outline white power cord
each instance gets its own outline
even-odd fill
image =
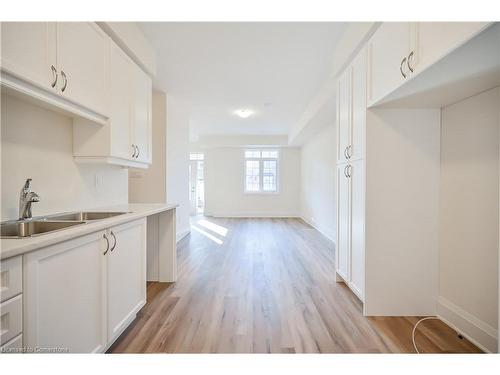
[[[415,325],[412,332],[412,340],[414,348],[417,354],[421,354],[420,353],[416,345],[415,338],[416,329],[420,323],[426,320],[440,320],[439,318],[434,316],[429,316],[431,317],[425,317],[419,320]]]

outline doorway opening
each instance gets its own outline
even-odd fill
[[[190,212],[191,216],[199,215],[203,215],[204,211],[204,153],[195,152],[197,153],[190,153],[189,174],[189,186]]]

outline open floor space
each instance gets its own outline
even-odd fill
[[[152,283],[148,284],[148,301],[136,320],[108,351],[116,353],[414,353],[410,332],[418,319],[414,317],[374,318],[363,317],[361,303],[343,283],[337,283],[334,274],[334,245],[316,230],[298,219],[236,219],[197,217],[192,219],[192,234],[180,241],[178,249],[179,278],[175,284]],[[416,340],[420,352],[439,353],[459,353],[480,352],[477,348],[465,339],[460,339],[454,331],[440,321],[427,321],[420,325]]]

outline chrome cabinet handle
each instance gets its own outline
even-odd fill
[[[348,177],[347,170],[348,166],[347,164],[344,168],[344,175],[347,179]]]
[[[414,51],[412,51],[409,55],[407,61],[407,65],[411,73],[412,71],[412,74],[414,70],[412,66],[411,67],[411,62],[414,55]]]
[[[61,76],[63,77],[64,81],[63,88],[62,86],[61,90],[63,93],[66,89],[68,82],[67,77],[64,71],[61,70]]]
[[[56,86],[58,78],[58,75],[57,70],[54,65],[51,65],[51,68],[54,79],[52,83],[51,82],[51,87],[54,88]]]
[[[113,235],[114,243],[111,249],[110,250],[111,254],[115,249],[117,244],[117,240],[115,235],[112,230],[111,233],[112,237]]]
[[[108,253],[109,249],[109,240],[106,234],[103,235],[103,236],[107,243],[107,247],[103,254],[104,255],[106,255]]]
[[[136,148],[137,146],[137,154],[136,158],[138,158],[140,155],[140,149],[137,145]]]
[[[344,153],[345,160],[346,159],[348,159],[347,152],[348,146],[346,146],[343,153]]]
[[[352,145],[349,145],[347,149],[347,153],[348,159],[351,159],[352,157]]]
[[[351,173],[352,167],[353,166],[349,165],[347,167],[348,172],[347,173],[347,177],[350,178],[351,178]]]
[[[404,79],[405,77],[406,79],[406,75],[403,71],[403,66],[407,60],[406,56],[401,62],[400,67],[400,71]]]
[[[132,144],[133,151],[132,158],[135,158],[136,153],[136,149],[134,144]]]

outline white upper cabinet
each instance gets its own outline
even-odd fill
[[[348,161],[349,155],[349,147],[351,143],[351,139],[350,135],[351,131],[351,69],[349,68],[338,78],[337,90],[337,162],[339,163]]]
[[[133,67],[133,63],[130,59],[115,43],[111,43],[110,50],[110,88],[111,92],[110,99],[110,124],[109,124],[111,135],[110,155],[121,158],[130,159],[135,151],[132,146],[133,106],[132,107],[133,86],[134,82],[132,79],[134,72]]]
[[[73,153],[77,162],[104,163],[139,168],[147,168],[152,161],[152,79],[140,69],[120,47],[111,40],[109,51],[109,57],[110,71],[109,75],[110,109],[110,118],[105,125],[97,129],[93,126],[89,126],[88,121],[76,119],[74,121],[73,142]]]
[[[66,98],[104,115],[108,113],[109,86],[107,76],[107,62],[109,43],[109,38],[95,23],[85,22],[62,22],[57,24],[57,64],[60,75],[59,90]]]
[[[1,66],[3,70],[17,77],[28,81],[33,84],[43,88],[49,88],[56,84],[56,79],[57,75],[56,70],[57,63],[56,48],[56,24],[48,22],[1,22]]]
[[[337,121],[338,125],[337,130],[337,163],[342,163],[358,159],[363,158],[365,153],[366,96],[366,51],[364,48],[356,57],[350,66],[346,68],[339,78],[337,85]]]
[[[382,98],[401,85],[411,72],[408,66],[408,57],[410,49],[411,31],[410,23],[404,22],[385,22],[379,27],[369,43],[368,47],[370,64],[369,77],[370,84],[369,89],[369,103],[372,103]]]
[[[2,23],[2,70],[20,81],[14,82],[8,79],[10,88],[70,112],[91,119],[97,118],[100,122],[108,116],[109,85],[108,74],[108,58],[109,38],[95,23],[81,22],[55,23],[40,22],[14,23]],[[44,89],[35,92],[29,85],[34,85],[39,88]],[[57,97],[67,99],[71,105]],[[2,83],[6,85],[6,78],[2,78]],[[87,112],[81,111],[83,107]]]
[[[489,24],[486,22],[420,22],[414,24],[417,40],[418,47],[415,52],[414,65],[416,71],[420,71],[426,68],[443,57],[454,49],[458,47],[464,42],[468,40],[485,28]]]
[[[350,159],[355,160],[365,157],[365,143],[366,121],[366,74],[367,70],[366,63],[366,51],[364,48],[354,60],[351,66],[352,75],[351,84],[351,89],[352,93],[351,98],[352,102],[351,141],[351,147],[349,151]]]
[[[440,85],[454,84],[457,89],[457,83],[471,72],[471,75],[480,76],[488,72],[487,68],[482,73],[482,61],[474,60],[474,52],[466,53],[466,61],[458,56],[448,61],[446,66],[441,66],[441,72],[425,76],[420,74],[429,67],[438,66],[437,62],[448,56],[452,56],[453,52],[484,30],[491,23],[483,22],[408,22],[396,23],[388,22],[381,25],[368,43],[369,58],[368,81],[369,85],[368,96],[368,106],[370,106],[421,93],[429,94],[430,91],[438,89]],[[484,83],[478,82],[469,86],[478,86],[479,90],[493,87],[493,79],[485,78]],[[419,83],[404,84],[415,79],[420,76]],[[453,96],[438,90],[438,94],[444,97]],[[431,102],[440,102],[439,98],[435,99],[428,95],[422,95],[431,98]],[[441,99],[442,105],[450,102],[445,99]],[[490,59],[486,52],[483,60]],[[420,105],[430,106],[423,100]]]
[[[136,149],[135,159],[142,162],[151,163],[152,159],[152,79],[137,66],[135,66],[135,89],[133,133],[133,144]]]

